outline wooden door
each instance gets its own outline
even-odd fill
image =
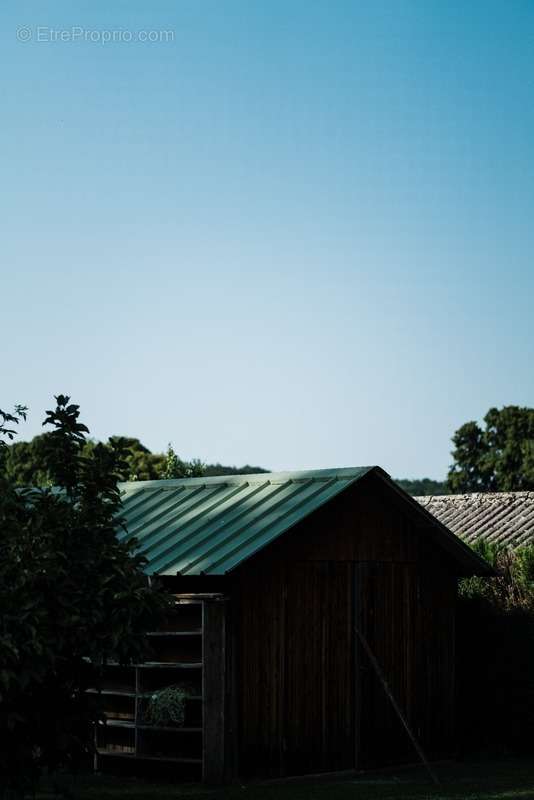
[[[416,662],[417,588],[415,565],[377,562],[354,564],[354,586],[355,620],[379,664],[397,702],[411,725],[415,723],[417,666]],[[378,677],[362,647],[357,645],[357,685],[356,762],[358,769],[413,759],[412,745]]]
[[[287,580],[286,613],[285,706],[285,736],[284,747],[285,771],[289,774],[348,769],[354,768],[355,694],[354,670],[355,658],[353,623],[353,570],[350,562],[301,562],[290,566]]]

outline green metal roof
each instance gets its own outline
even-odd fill
[[[147,559],[146,574],[175,575],[222,575],[231,571],[334,497],[371,472],[395,492],[420,520],[422,530],[455,560],[459,575],[494,575],[493,570],[453,533],[404,491],[380,467],[357,467],[342,469],[276,473],[123,483],[123,518],[126,528],[118,533],[120,538],[135,536],[138,542],[138,549]]]
[[[186,479],[121,483],[123,494],[123,516],[127,529],[118,536],[135,536],[139,544],[138,549],[148,560],[145,570],[148,574],[222,575],[229,572],[332,498],[376,467],[358,467],[357,468]]]

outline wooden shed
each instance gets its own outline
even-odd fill
[[[158,575],[175,598],[175,611],[152,636],[153,661],[129,667],[109,666],[104,687],[108,724],[96,734],[100,764],[122,758],[134,763],[157,761],[215,783],[241,776],[277,776],[356,769],[414,760],[412,745],[361,642],[366,641],[414,735],[431,758],[454,753],[455,602],[458,576],[492,574],[487,564],[389,478],[379,467],[129,483],[123,485],[127,535],[135,536],[148,561],[147,574]],[[181,726],[147,724],[142,705],[165,686],[188,685],[185,720]]]

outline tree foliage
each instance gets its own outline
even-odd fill
[[[7,467],[7,440],[25,411],[19,407],[14,414],[0,413],[0,628],[0,792],[22,793],[33,785],[42,767],[53,769],[62,764],[72,764],[91,749],[88,723],[99,718],[98,708],[90,703],[85,688],[96,685],[102,665],[112,659],[122,663],[142,658],[146,647],[143,633],[154,625],[168,602],[165,595],[149,584],[142,571],[144,559],[134,553],[135,542],[117,537],[122,502],[116,483],[126,467],[123,443],[96,444],[86,453],[87,429],[79,420],[79,407],[60,394],[55,409],[48,411],[44,423],[52,429],[42,442],[44,469],[54,488],[18,489]]]
[[[191,477],[201,477],[204,473],[204,466],[200,460],[195,459],[191,462],[185,462],[181,460],[175,452],[170,442],[166,453],[164,468],[161,477],[164,479],[177,479]]]
[[[161,478],[165,465],[165,458],[163,454],[154,454],[145,446],[141,442],[138,438],[118,436],[114,436],[110,438],[110,443],[114,443],[124,449],[125,455],[125,467],[121,473],[120,478],[125,481],[132,480],[156,480]]]
[[[188,461],[181,459],[170,444],[166,453],[153,453],[136,437],[113,436],[109,439],[123,449],[125,463],[119,475],[121,481],[138,480],[156,480],[168,478],[182,478],[189,477],[249,474],[256,473],[266,473],[270,470],[246,464],[241,467],[223,465],[219,463],[206,465],[198,459]],[[6,457],[6,469],[9,476],[20,487],[52,485],[47,465],[47,440],[50,434],[45,433],[35,437],[30,441],[16,441],[8,447]],[[89,457],[98,443],[91,439],[86,439],[83,448],[83,454]]]
[[[34,437],[31,441],[19,441],[12,444],[6,451],[5,456],[6,460],[5,465],[7,476],[18,485],[22,487],[37,486],[47,486],[50,482],[46,464],[46,441],[48,434],[42,434]]]
[[[485,427],[481,428],[475,421],[468,422],[459,428],[453,436],[454,449],[452,453],[454,461],[448,474],[448,486],[451,493],[501,491],[521,491],[534,489],[534,409],[515,406],[506,406],[501,409],[491,408],[484,418]]]
[[[488,543],[482,540],[474,544],[474,549],[494,566],[497,574],[492,578],[471,577],[460,581],[457,621],[457,724],[460,748],[465,753],[505,754],[533,752],[532,731],[534,727],[534,545],[526,546],[513,550]]]
[[[48,461],[48,441],[51,434],[45,433],[34,437],[30,442],[20,441],[9,446],[6,456],[6,468],[8,476],[19,486],[24,487],[37,486],[41,487],[51,485]],[[123,454],[123,461],[118,474],[121,481],[138,480],[157,480],[168,477],[168,460],[169,454],[153,453],[136,437],[112,436],[104,446],[108,448],[114,446],[120,449]],[[188,463],[176,456],[173,477],[195,476],[205,474],[203,465],[197,458]],[[84,457],[90,457],[100,443],[91,439],[85,439],[82,450]]]

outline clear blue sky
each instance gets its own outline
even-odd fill
[[[343,2],[222,0],[20,2],[1,6],[1,116],[0,136],[1,406],[25,402],[32,412],[23,437],[35,434],[53,393],[68,392],[80,404],[93,436],[136,435],[153,450],[163,450],[170,439],[183,457],[286,469],[378,463],[395,476],[445,476],[452,432],[467,419],[480,419],[491,405],[534,403],[534,343],[532,313],[534,290],[534,4],[529,0]],[[139,42],[139,31],[172,31],[171,41]],[[124,40],[104,43],[108,31]]]

